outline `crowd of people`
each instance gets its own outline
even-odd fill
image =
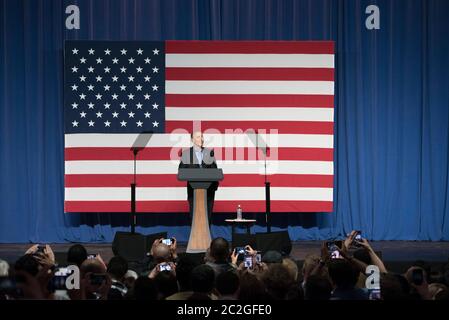
[[[329,241],[323,242],[320,253],[307,256],[300,267],[293,259],[276,251],[259,252],[248,245],[241,249],[231,248],[227,240],[220,238],[213,239],[203,259],[199,260],[195,254],[178,254],[176,238],[168,245],[161,239],[156,240],[144,261],[131,263],[119,256],[114,256],[106,263],[99,254],[90,256],[83,245],[75,244],[67,251],[67,261],[72,267],[58,265],[51,247],[34,245],[10,267],[6,261],[0,260],[0,299],[107,300],[266,300],[449,300],[449,262],[440,270],[433,270],[423,261],[413,262],[405,273],[390,272],[366,239],[357,239],[357,232],[353,231],[344,241],[337,242]],[[368,270],[378,270],[378,282]],[[72,277],[79,269],[79,281]],[[68,287],[67,282],[73,285]]]

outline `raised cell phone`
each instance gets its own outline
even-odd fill
[[[236,247],[235,250],[237,254],[245,254],[246,250],[245,251],[244,247]]]
[[[252,256],[248,255],[245,255],[244,262],[245,269],[246,268],[251,268],[249,269],[253,268],[253,263]]]
[[[161,264],[159,268],[160,271],[170,271],[172,270],[170,265],[167,263],[163,263],[165,264]]]
[[[169,246],[172,245],[172,239],[168,239],[170,238],[166,239],[164,239],[163,238],[162,243],[167,245]]]

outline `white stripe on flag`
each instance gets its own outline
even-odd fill
[[[165,86],[166,94],[296,94],[319,95],[334,95],[334,82],[330,81],[249,81],[239,81],[231,80],[229,81],[166,81]]]
[[[115,160],[103,161],[81,161],[65,161],[65,174],[133,174],[133,161],[128,160],[124,161]],[[267,174],[312,174],[333,175],[333,162],[329,161],[275,161],[267,160]],[[264,171],[264,161],[217,161],[217,166],[223,169],[223,174],[262,174]],[[138,174],[177,174],[178,170],[179,160],[169,161],[141,160],[136,162],[136,170]]]
[[[175,67],[251,67],[255,68],[260,67],[287,68],[334,68],[334,54],[166,54],[166,68]]]
[[[200,121],[230,121],[228,120],[239,121],[312,121],[333,122],[334,112],[333,108],[274,108],[241,108],[237,107],[233,108],[226,108],[216,107],[212,108],[190,107],[166,107],[166,120],[171,121],[193,120]]]
[[[290,147],[298,148],[302,147],[309,148],[333,148],[333,135],[307,134],[259,134],[260,141],[265,141],[269,147],[273,148]],[[131,147],[139,134],[65,134],[65,148],[78,147]],[[246,134],[204,134],[205,143],[204,146],[210,148],[233,147],[254,147],[255,134],[249,132]],[[191,146],[190,132],[183,134],[153,134],[146,147],[169,147],[186,148]]]
[[[130,201],[130,188],[65,188],[65,200],[68,201]],[[272,187],[271,194],[276,200],[315,201],[333,201],[333,192],[332,188],[302,188]],[[185,187],[167,188],[136,188],[136,197],[137,201],[150,201],[179,200],[186,201],[187,193]],[[224,187],[218,189],[214,200],[265,200],[265,187]]]

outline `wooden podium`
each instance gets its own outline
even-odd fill
[[[210,168],[181,168],[178,172],[178,180],[183,181],[188,181],[190,185],[194,190],[193,211],[192,223],[189,240],[186,252],[189,253],[195,253],[206,252],[211,242],[211,238],[207,208],[207,189],[212,183],[223,179],[223,174],[222,169]]]

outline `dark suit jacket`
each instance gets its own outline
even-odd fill
[[[188,149],[184,149],[181,156],[181,161],[178,168],[200,168],[196,155],[194,151],[193,147]],[[216,159],[215,159],[213,150],[207,148],[203,148],[203,155],[202,168],[217,168]],[[208,189],[208,193],[212,191],[217,191],[219,182],[214,182]],[[188,182],[187,184],[188,192],[188,197],[193,197],[193,189]]]

